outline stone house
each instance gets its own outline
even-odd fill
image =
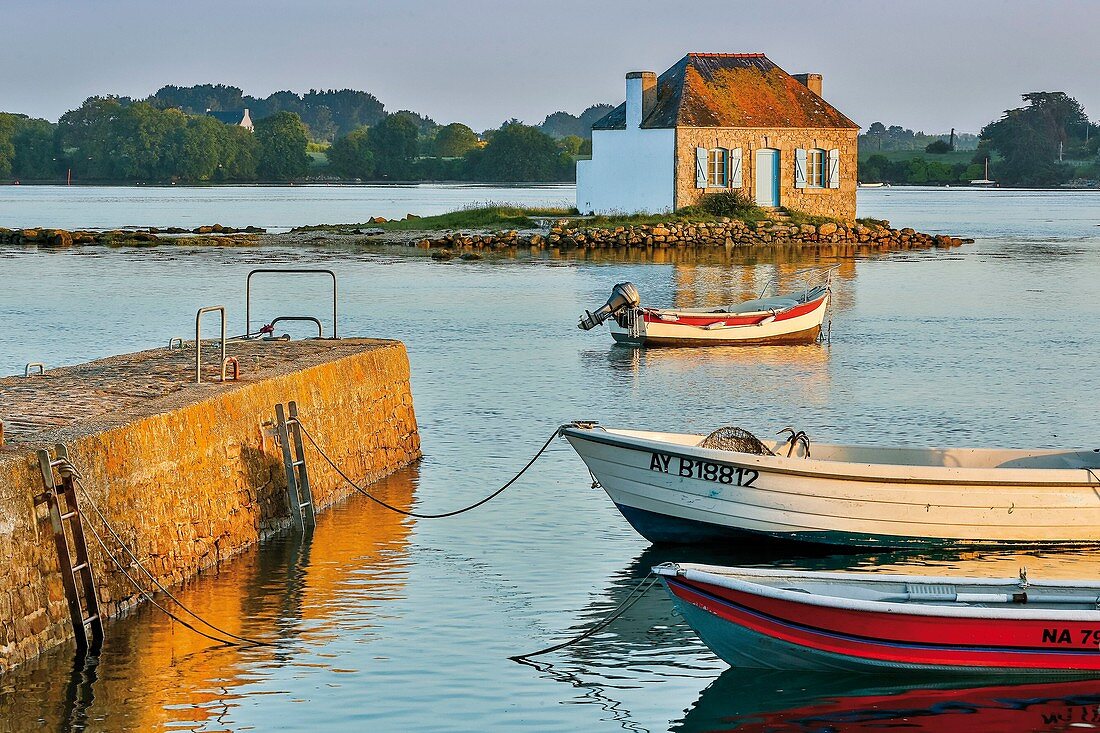
[[[254,126],[248,107],[241,110],[216,110],[206,109],[206,115],[213,117],[226,124],[244,127],[250,132],[254,132]]]
[[[821,97],[822,77],[818,74],[789,75],[762,54],[690,53],[658,77],[652,72],[631,72],[626,75],[626,101],[593,125],[592,159],[577,162],[577,209],[582,213],[661,213],[692,205],[708,192],[740,190],[763,207],[780,207],[851,222],[856,218],[857,140],[859,127]]]

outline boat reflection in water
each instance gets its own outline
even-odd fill
[[[943,733],[1004,733],[1008,731],[1061,731],[1100,727],[1100,680],[1056,680],[1015,684],[1007,680],[947,684],[940,679],[848,674],[766,672],[730,669],[704,690],[684,718],[670,728],[677,733],[727,732],[752,733],[837,733],[897,729]]]
[[[826,733],[894,728],[969,733],[1100,728],[1100,680],[1065,678],[1047,681],[990,676],[953,679],[932,675],[874,675],[729,668],[714,656],[675,613],[666,594],[658,586],[650,589],[620,617],[598,634],[534,661],[542,673],[581,690],[576,702],[597,705],[627,730],[649,728],[641,723],[663,714],[674,717],[677,699],[697,699],[670,728],[678,733],[728,731]],[[805,547],[779,557],[773,548],[720,553],[692,546],[672,547],[652,546],[640,553],[631,563],[613,575],[607,587],[582,612],[562,638],[575,637],[621,605],[655,565],[668,561],[829,571],[881,572],[997,576],[1013,575],[1025,566],[1031,579],[1069,579],[1087,575],[1100,559],[1100,552],[1086,550],[1061,553],[1029,552],[886,551],[845,554]]]
[[[276,646],[248,647],[222,646],[181,627],[148,605],[106,625],[105,650],[97,665],[73,667],[71,646],[56,649],[4,675],[0,684],[0,733],[36,730],[81,731],[85,729],[124,730],[155,730],[177,728],[212,731],[238,730],[237,702],[264,689],[264,676],[274,669],[327,664],[313,655],[299,662],[303,651],[354,629],[357,642],[368,642],[378,633],[373,619],[383,605],[403,597],[407,566],[408,538],[414,522],[355,496],[318,516],[316,529],[304,536],[286,530],[218,568],[217,573],[174,593],[201,617],[234,634],[280,644]],[[371,486],[374,494],[405,510],[411,508],[418,468],[412,465]],[[171,705],[149,704],[170,699]]]
[[[804,406],[826,406],[829,396],[829,349],[821,344],[793,346],[718,346],[648,349],[615,347],[602,351],[586,351],[582,358],[594,362],[600,360],[611,365],[611,373],[630,374],[636,387],[658,389],[669,380],[677,380],[684,385],[698,384],[699,391],[708,395],[727,395],[738,398],[732,403],[755,407],[770,404],[767,400],[789,400]]]

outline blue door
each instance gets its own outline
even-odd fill
[[[766,207],[777,207],[779,203],[779,150],[775,149],[764,148],[755,151],[755,200],[758,205]]]

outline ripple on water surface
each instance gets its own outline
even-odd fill
[[[861,197],[861,212],[922,229],[980,236],[978,243],[954,250],[907,253],[844,263],[836,281],[831,347],[639,351],[611,346],[606,334],[573,327],[581,310],[603,304],[612,283],[633,280],[647,302],[697,306],[747,294],[803,265],[760,256],[747,263],[432,263],[347,250],[0,250],[5,286],[0,292],[0,373],[15,373],[29,360],[58,364],[166,344],[171,336],[188,336],[196,307],[224,301],[241,332],[244,275],[252,266],[275,263],[331,267],[341,273],[342,333],[402,338],[408,344],[425,460],[378,487],[390,501],[434,513],[465,505],[496,488],[519,468],[559,423],[578,418],[646,428],[700,431],[735,423],[763,435],[791,424],[827,441],[1023,447],[1100,447],[1090,397],[1098,390],[1095,283],[1100,280],[1099,199],[1057,195],[892,191]],[[684,560],[816,568],[1013,576],[1025,564],[1032,578],[1094,577],[1096,553],[765,554],[650,547],[621,518],[566,445],[558,442],[519,484],[479,511],[436,522],[396,517],[358,496],[321,516],[311,543],[283,535],[186,585],[180,597],[231,632],[285,641],[278,648],[217,648],[144,608],[108,626],[108,646],[93,686],[67,686],[69,654],[57,650],[0,679],[0,731],[63,729],[73,713],[89,717],[88,730],[306,730],[620,730],[857,730],[877,725],[1026,731],[1094,723],[1098,684],[1078,681],[1057,687],[984,679],[962,684],[725,670],[673,613],[657,588],[602,633],[524,667],[506,658],[566,639],[617,606],[656,562]],[[288,310],[325,313],[323,288],[258,286],[255,309],[266,318]]]

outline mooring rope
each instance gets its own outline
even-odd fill
[[[235,634],[210,623],[193,611],[159,582],[120,536],[94,501],[83,482],[82,475],[73,463],[67,460],[60,460],[58,466],[60,471],[70,473],[85,498],[87,505],[91,507],[112,537],[156,588],[191,617],[207,627],[236,641],[216,638],[200,630],[183,620],[156,601],[150,593],[136,581],[108,548],[100,535],[91,524],[86,525],[95,537],[107,556],[145,599],[170,617],[201,636],[224,644],[238,646],[277,646],[271,642],[264,642]]]
[[[452,517],[476,509],[502,493],[518,480],[535,462],[546,450],[559,433],[557,428],[525,466],[505,484],[495,491],[477,502],[457,510],[436,514],[425,514],[404,510],[394,506],[374,496],[348,476],[321,447],[299,419],[298,424],[302,432],[325,461],[355,490],[377,504],[389,510],[402,515],[422,519],[430,519]]]
[[[650,588],[658,582],[659,578],[651,572],[636,585],[622,602],[610,613],[591,627],[580,634],[563,642],[554,645],[534,652],[509,657],[512,661],[522,662],[575,644],[597,633],[621,616],[631,607],[641,599]]]
[[[160,610],[173,620],[197,634],[217,643],[229,646],[247,646],[238,642],[216,637],[197,628],[180,617],[158,602],[147,589],[143,588],[110,551],[102,538],[91,524],[86,527],[93,535],[104,552],[108,557],[145,600]],[[254,642],[249,645],[270,645],[263,642]],[[216,628],[207,622],[202,622],[207,625]]]

